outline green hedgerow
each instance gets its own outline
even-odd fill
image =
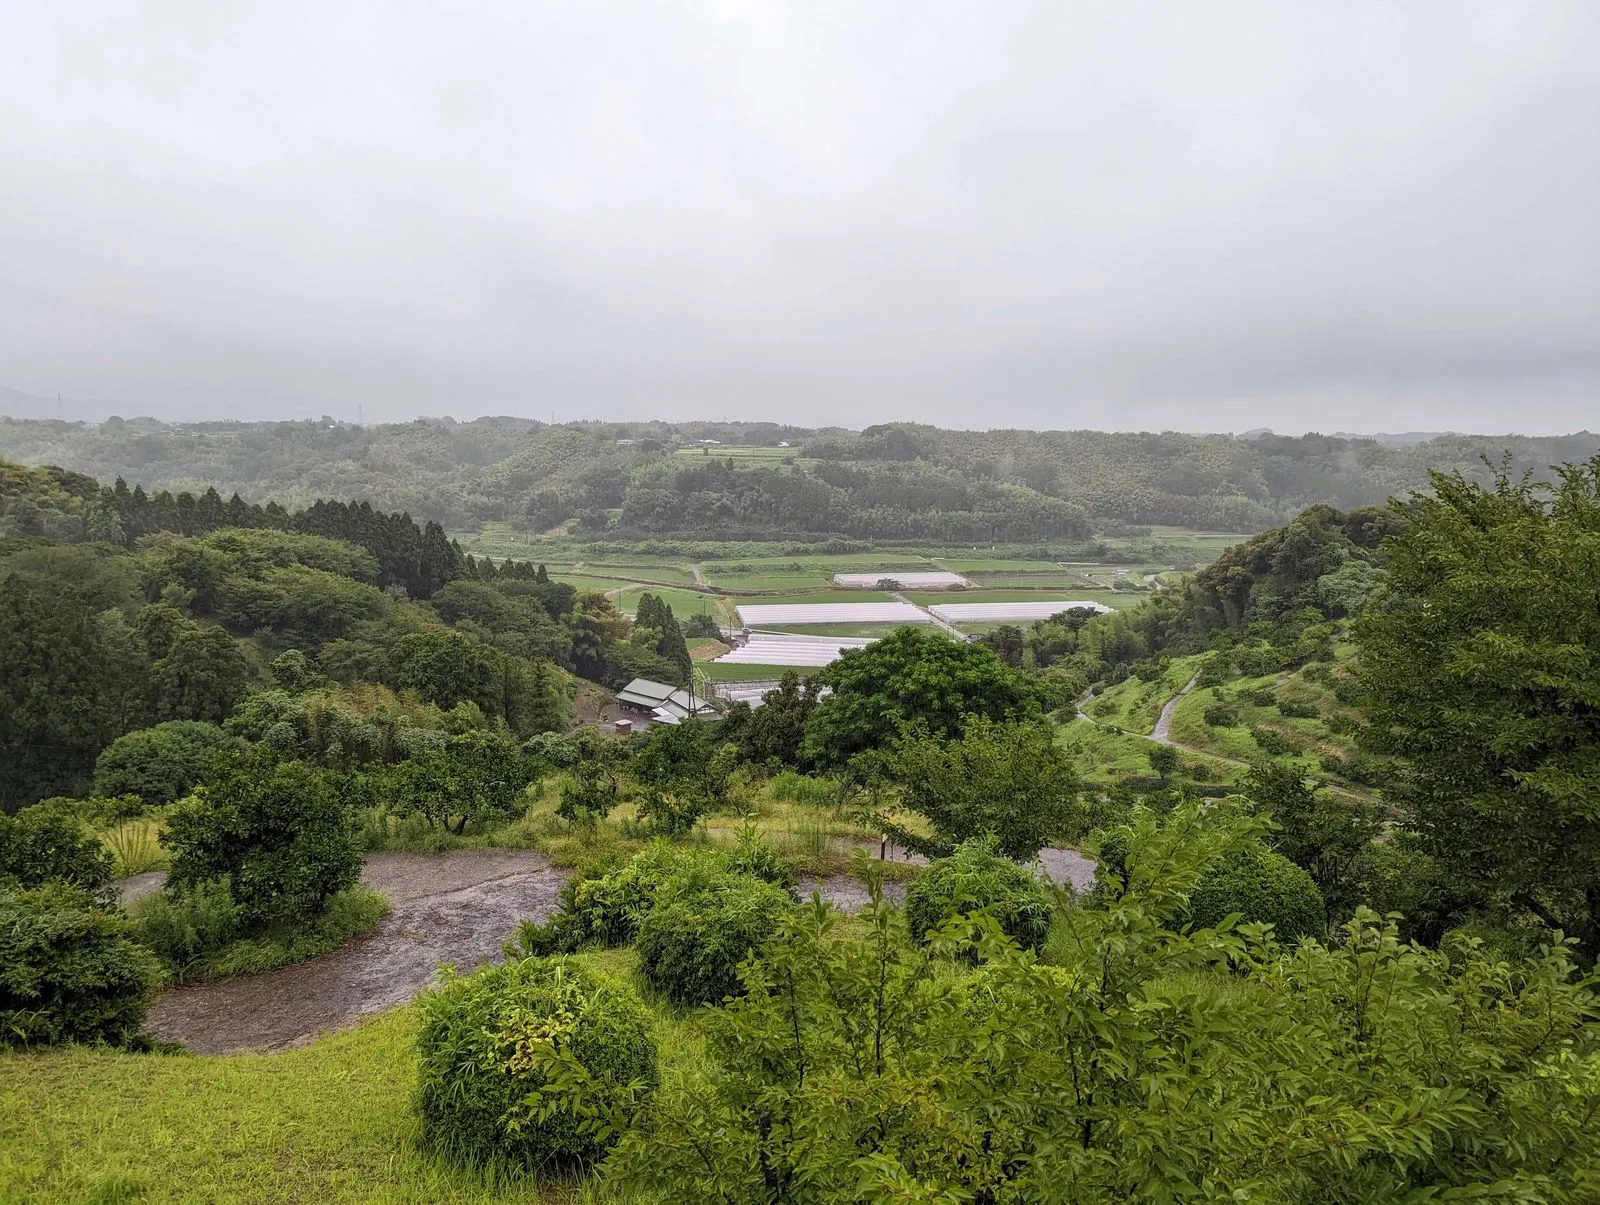
[[[82,890],[61,882],[30,890],[0,892],[0,1045],[41,1046],[72,1042],[126,1044],[135,1038],[162,976],[156,957],[129,937],[129,922],[118,912],[102,906]]]
[[[1189,899],[1189,920],[1195,928],[1215,926],[1231,913],[1240,913],[1243,922],[1272,923],[1276,939],[1286,945],[1323,933],[1325,914],[1324,899],[1308,873],[1292,861],[1254,841],[1222,856],[1206,870],[1196,885]]]
[[[635,946],[645,980],[676,1003],[691,1005],[719,1002],[742,991],[738,966],[769,943],[794,900],[775,884],[724,872],[668,881],[658,902],[645,915],[639,927]]]
[[[418,999],[423,1026],[419,1039],[421,1066],[416,1102],[426,1142],[451,1161],[498,1175],[593,1164],[605,1154],[659,1078],[657,1052],[647,1012],[633,995],[598,978],[577,962],[560,957],[514,960],[459,977],[447,971],[443,985]]]
[[[993,917],[1004,933],[1024,949],[1041,950],[1049,931],[1055,903],[1046,884],[1021,866],[999,855],[992,837],[962,843],[952,856],[933,862],[908,888],[905,904],[907,923],[912,935],[921,942],[953,917],[984,911]]]

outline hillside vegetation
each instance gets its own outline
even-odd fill
[[[403,511],[460,532],[503,520],[531,532],[566,523],[584,532],[760,538],[781,534],[965,543],[1080,538],[1088,531],[1133,524],[1247,533],[1280,524],[1313,503],[1358,509],[1427,485],[1430,468],[1486,480],[1480,458],[1510,454],[1512,471],[1586,459],[1600,448],[1600,436],[1584,433],[1555,438],[1449,436],[1405,447],[1321,436],[1244,438],[1173,433],[958,431],[895,423],[856,434],[758,423],[589,424],[554,427],[522,419],[486,418],[467,423],[439,419],[362,427],[326,422],[170,424],[140,419],[99,424],[0,420],[0,454],[31,464],[53,464],[107,481],[120,477],[153,491],[238,493],[246,500],[304,508],[320,497],[360,497],[382,510]]]

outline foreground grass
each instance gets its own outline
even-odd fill
[[[299,1049],[280,1053],[220,1056],[137,1054],[82,1048],[26,1054],[0,1054],[0,1202],[375,1202],[379,1203],[564,1202],[578,1199],[580,1184],[565,1178],[495,1185],[443,1163],[422,1148],[410,1101],[417,1069],[413,1047],[419,1023],[414,1009],[405,1006]],[[690,1014],[657,1005],[653,1008],[666,1081],[692,1070],[705,1058]],[[603,975],[633,984],[633,953],[620,949],[583,956]]]
[[[79,1049],[0,1057],[0,1201],[463,1202],[541,1200],[536,1187],[489,1189],[479,1180],[441,1164],[419,1148],[410,1099],[415,1073],[415,1013],[404,1007],[353,1030],[286,1053],[226,1056],[166,1056]]]

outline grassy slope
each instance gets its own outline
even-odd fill
[[[442,1164],[418,1146],[419,1132],[411,1110],[417,1015],[405,1006],[301,1048],[279,1053],[224,1056],[148,1055],[81,1049],[0,1056],[0,1201],[415,1202],[564,1201],[576,1198],[576,1185],[567,1181],[490,1187],[479,1178]],[[703,1057],[690,1023],[668,1007],[654,1010],[665,1076],[677,1075]],[[633,952],[619,949],[581,956],[613,979],[632,980]]]
[[[1131,677],[1119,684],[1109,687],[1087,704],[1085,710],[1101,723],[1123,729],[1131,733],[1147,735],[1153,731],[1163,705],[1181,690],[1199,668],[1200,656],[1174,659],[1160,678],[1147,682],[1137,677]]]

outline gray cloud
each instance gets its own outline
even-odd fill
[[[82,3],[0,11],[0,384],[172,415],[408,417],[418,413],[771,418],[854,425],[900,417],[958,426],[1570,430],[1600,415],[1600,8],[1588,3],[1108,3],[532,4]]]

